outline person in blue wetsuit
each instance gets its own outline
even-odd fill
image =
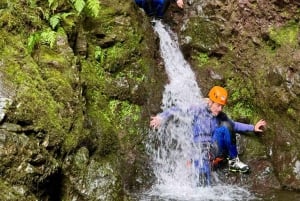
[[[218,86],[214,86],[210,91],[204,105],[192,106],[185,112],[192,116],[193,140],[194,144],[200,144],[200,143],[206,147],[214,147],[213,144],[217,145],[213,155],[213,161],[215,164],[219,160],[228,158],[229,171],[245,173],[249,171],[249,166],[239,160],[236,142],[236,138],[235,133],[242,132],[256,132],[261,133],[266,125],[266,121],[262,119],[258,121],[255,125],[237,122],[232,120],[222,111],[227,102],[228,94],[225,88]],[[164,122],[172,116],[179,108],[171,108],[151,117],[150,124],[151,128],[158,128]],[[196,166],[198,166],[199,161],[194,161]]]
[[[169,6],[171,1],[176,1],[178,7],[183,8],[184,2],[183,4],[183,0],[135,0],[135,3],[140,7],[144,9],[145,13],[149,16],[153,16],[159,18],[163,18],[163,17]]]

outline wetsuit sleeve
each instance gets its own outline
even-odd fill
[[[218,117],[218,120],[222,122],[222,121],[229,122],[230,122],[233,128],[233,131],[236,132],[253,132],[254,130],[254,125],[250,124],[240,123],[242,122],[236,122],[230,119],[226,114],[222,112]]]
[[[253,132],[254,130],[254,125],[250,124],[248,124],[237,122],[233,122],[234,124],[234,131],[237,132]]]
[[[192,106],[188,108],[171,107],[170,108],[165,110],[161,113],[158,114],[161,119],[165,122],[166,121],[173,116],[178,115],[186,114],[194,116],[193,115],[200,109],[194,106]]]
[[[175,114],[176,112],[180,111],[179,108],[175,107],[172,107],[168,109],[163,111],[163,112],[158,114],[162,119],[163,120],[165,121]]]

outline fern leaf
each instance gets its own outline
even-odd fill
[[[49,6],[50,8],[52,6],[55,0],[48,0]]]
[[[47,30],[47,31],[41,33],[41,41],[42,43],[50,45],[51,49],[53,47],[55,42],[56,42],[56,32],[51,30]]]
[[[81,13],[81,12],[84,8],[86,4],[84,0],[74,0],[70,1],[72,2],[74,6],[76,11],[79,13]]]
[[[58,14],[54,15],[50,18],[50,20],[49,21],[52,28],[53,29],[55,29],[60,22],[61,18],[62,17]]]
[[[58,6],[58,4],[57,0],[48,0],[49,6],[50,9],[54,11],[54,9],[55,11]]]
[[[61,16],[63,20],[67,19],[67,17],[74,15],[74,13],[70,13],[72,12],[68,13],[63,13]]]
[[[39,35],[37,34],[33,34],[31,35],[30,35],[27,41],[27,46],[29,53],[33,53],[32,52],[36,44],[39,40]]]
[[[94,58],[101,64],[103,63],[105,54],[104,55],[104,51],[102,50],[100,46],[96,46],[94,54]]]
[[[87,7],[93,17],[97,17],[100,11],[100,5],[99,0],[87,0]]]
[[[74,23],[75,19],[71,16],[75,16],[77,14],[73,13],[63,13],[61,16],[62,21],[69,26],[71,26],[75,25],[75,21]]]

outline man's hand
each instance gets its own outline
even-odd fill
[[[260,120],[255,124],[254,131],[257,132],[263,132],[264,127],[267,125],[266,121],[262,119]]]
[[[150,122],[150,127],[154,128],[154,129],[158,128],[161,124],[162,120],[160,116],[156,115],[157,116],[152,116]]]
[[[183,0],[177,0],[176,2],[178,7],[181,8],[183,8],[184,4]]]

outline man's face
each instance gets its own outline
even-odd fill
[[[213,116],[217,116],[223,109],[224,105],[221,105],[221,104],[210,101],[210,104],[209,104],[211,112],[213,115]]]

